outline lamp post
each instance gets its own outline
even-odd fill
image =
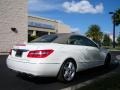
[[[116,26],[115,21],[115,13],[114,12],[110,12],[108,13],[113,15],[113,48],[115,48],[115,24]]]

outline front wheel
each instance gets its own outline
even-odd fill
[[[111,63],[111,55],[109,53],[106,57],[104,65],[105,67],[109,67]]]
[[[69,82],[73,80],[75,76],[76,72],[76,67],[75,63],[71,60],[68,60],[64,62],[62,66],[58,75],[58,80],[65,82]]]

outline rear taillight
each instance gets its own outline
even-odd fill
[[[28,55],[27,56],[27,57],[32,58],[44,58],[50,55],[54,50],[50,49],[48,50],[39,50],[29,51]]]
[[[12,48],[9,53],[10,56],[12,53]]]

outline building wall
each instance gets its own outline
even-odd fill
[[[58,26],[56,21],[54,20],[44,18],[40,17],[28,16],[28,21],[30,22],[34,22],[46,24],[51,25],[55,27],[55,30],[47,29],[39,28],[31,27],[30,26],[28,30],[35,30],[39,31],[52,32],[56,32],[57,30],[57,26]]]
[[[0,52],[8,52],[13,45],[17,43],[27,42],[25,41],[27,41],[28,33],[27,35],[28,31],[28,27],[27,22],[28,22],[27,7],[27,0],[16,0],[18,1],[14,0],[0,0]],[[16,28],[17,31],[15,32],[10,29],[12,28]]]
[[[39,31],[43,31],[47,32],[45,31],[49,32],[62,33],[70,33],[70,27],[67,25],[63,23],[58,22],[57,20],[53,20],[40,17],[36,17],[30,16],[28,17],[28,21],[33,22],[35,22],[40,23],[38,22],[45,24],[51,25],[55,27],[55,30],[45,29],[41,28],[29,27],[28,30],[35,30]]]
[[[58,32],[56,33],[70,33],[71,31],[70,30],[70,26],[67,25],[63,23],[58,23]]]

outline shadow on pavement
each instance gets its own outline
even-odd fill
[[[57,81],[56,78],[50,77],[35,77],[25,74],[18,73],[16,76],[24,80],[26,80],[30,82],[32,82],[36,84],[44,84],[55,83]]]
[[[33,83],[38,84],[46,84],[57,83],[61,84],[60,83],[64,86],[64,88],[69,86],[72,85],[73,85],[84,82],[88,80],[90,80],[99,76],[101,76],[110,72],[116,69],[119,65],[118,63],[114,64],[111,64],[109,68],[105,68],[104,66],[101,66],[94,68],[83,71],[78,72],[76,76],[74,81],[66,84],[62,83],[56,80],[58,79],[54,78],[42,77],[32,77],[28,75],[24,74],[17,74],[17,77],[22,78],[20,79],[26,80]]]
[[[111,64],[109,68],[107,70],[105,67],[101,66],[94,68],[83,71],[77,73],[75,80],[73,82],[67,83],[65,84],[58,81],[57,80],[56,78],[40,77],[30,77],[32,76],[21,74],[23,75],[17,74],[16,76],[16,72],[13,72],[7,68],[6,64],[6,60],[7,56],[0,56],[0,74],[1,76],[0,89],[3,90],[4,87],[4,90],[57,90],[62,89],[68,87],[72,86],[70,85],[82,84],[82,82],[85,82],[89,80],[95,79],[97,77],[102,76],[106,74],[116,70],[117,71],[116,69],[120,68],[118,63]],[[112,59],[115,60],[116,60],[115,56],[118,54],[114,54]]]

